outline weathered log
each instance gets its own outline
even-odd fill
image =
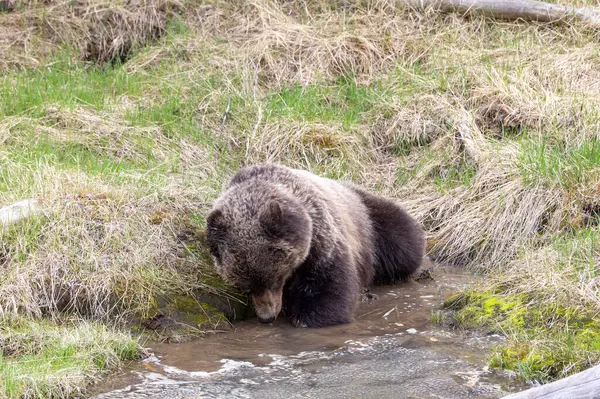
[[[584,371],[551,383],[506,396],[501,399],[568,399],[585,399],[600,398],[600,364]]]
[[[591,26],[600,27],[600,13],[597,9],[588,7],[571,7],[553,4],[532,0],[402,0],[408,5],[417,9],[425,10],[430,8],[446,12],[454,12],[479,14],[500,19],[514,20],[523,19],[521,20],[544,22],[553,22],[568,21],[573,19],[590,24]]]

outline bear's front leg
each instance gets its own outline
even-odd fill
[[[291,284],[287,290],[286,299],[287,312],[293,324],[298,327],[317,328],[349,323],[353,321],[353,316],[360,294],[360,287],[358,274],[355,266],[350,261],[346,252],[339,252],[329,260],[321,259],[315,262],[308,261],[298,269]]]

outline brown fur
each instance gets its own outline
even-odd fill
[[[380,284],[393,283],[413,273],[420,265],[424,252],[423,232],[415,221],[399,207],[389,200],[373,195],[354,185],[323,178],[307,172],[278,165],[257,165],[242,169],[234,175],[225,191],[215,203],[207,219],[207,241],[218,272],[228,281],[251,296],[259,319],[264,322],[273,322],[282,308],[296,326],[318,327],[351,322],[361,292],[371,286],[374,281]]]

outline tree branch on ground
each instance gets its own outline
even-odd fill
[[[588,24],[594,27],[600,27],[600,11],[594,8],[588,7],[572,7],[531,0],[404,0],[406,4],[419,10],[433,9],[445,12],[453,12],[478,14],[500,19],[514,20],[523,19],[521,20],[544,22],[555,22],[568,21],[574,19]]]

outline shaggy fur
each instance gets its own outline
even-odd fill
[[[321,327],[351,322],[361,293],[373,284],[392,284],[411,275],[421,264],[424,254],[424,234],[418,223],[392,201],[374,195],[348,182],[339,182],[317,176],[308,172],[272,164],[252,166],[242,169],[234,175],[225,191],[215,203],[207,219],[207,242],[218,272],[224,279],[251,296],[259,321],[272,322],[282,310],[297,327]]]

